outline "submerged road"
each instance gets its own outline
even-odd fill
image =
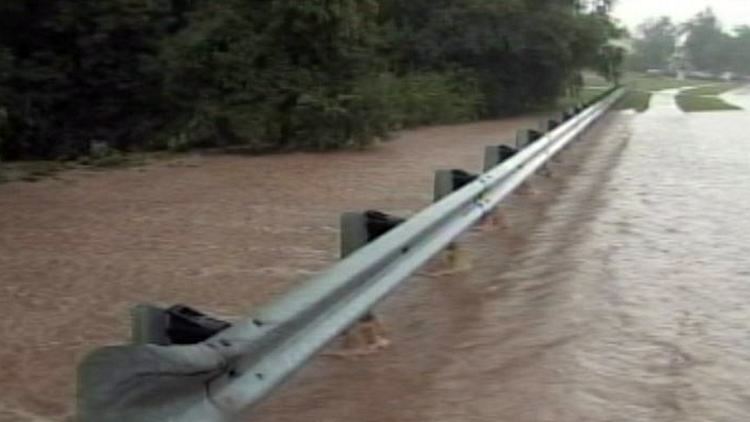
[[[418,210],[431,202],[434,169],[447,168],[480,169],[484,145],[514,139],[514,130],[536,124],[536,117],[428,128],[400,133],[396,139],[364,151],[342,151],[337,153],[272,155],[259,157],[205,156],[186,157],[133,169],[69,172],[35,183],[0,184],[0,333],[0,422],[39,422],[73,420],[76,363],[92,348],[125,342],[129,335],[129,310],[135,303],[188,304],[218,316],[239,317],[334,262],[338,257],[338,220],[341,212],[374,208],[404,215]]]
[[[460,242],[471,263],[471,270],[444,277],[418,276],[378,309],[394,344],[384,352],[354,360],[321,357],[246,419],[255,422],[460,422],[640,422],[746,422],[750,416],[750,213],[750,145],[746,129],[750,114],[743,111],[686,115],[677,110],[665,92],[650,111],[641,115],[614,113],[551,165],[552,177],[532,180],[533,192],[514,196],[502,210],[506,226],[470,233]],[[191,158],[182,163],[94,175],[72,174],[59,181],[0,186],[0,301],[5,313],[0,334],[5,346],[0,351],[0,421],[72,421],[74,364],[90,347],[123,341],[127,334],[127,308],[135,302],[187,303],[219,315],[239,316],[336,259],[337,216],[340,211],[374,208],[405,214],[429,203],[433,169],[456,167],[478,169],[483,146],[510,138],[513,130],[530,122],[517,120],[411,131],[371,152],[248,158]]]
[[[652,110],[642,115],[615,115],[553,165],[554,179],[535,181],[536,196],[517,197],[504,211],[509,228],[472,235],[462,243],[474,260],[473,271],[451,277],[419,279],[381,309],[396,341],[392,350],[353,363],[321,359],[279,396],[259,408],[253,421],[375,421],[670,422],[745,422],[750,416],[750,163],[749,114],[742,112],[684,114],[675,107],[671,91],[655,96]]]

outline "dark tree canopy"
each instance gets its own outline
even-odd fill
[[[741,26],[731,31],[726,31],[710,8],[701,12],[685,23],[676,25],[667,17],[649,20],[640,25],[634,40],[635,52],[630,58],[633,67],[637,70],[657,69],[666,70],[675,65],[692,70],[710,73],[718,76],[726,72],[731,72],[744,75],[750,75],[750,26]],[[674,58],[679,58],[678,63],[673,63]]]
[[[644,69],[667,69],[674,54],[675,54],[678,32],[677,28],[668,17],[662,17],[657,19],[653,19],[645,22],[638,27],[637,36],[634,44],[638,66]]]
[[[729,55],[729,63],[732,70],[741,74],[750,75],[750,26],[744,25],[735,29],[735,36],[730,40]]]
[[[729,58],[730,36],[724,32],[717,18],[710,8],[705,11],[700,13],[687,23],[685,25],[685,30],[687,34],[685,45],[689,60],[693,67],[697,69],[717,73],[728,70],[729,66]]]
[[[611,76],[620,56],[606,44],[617,32],[608,17],[611,1],[549,0],[313,0],[4,0],[0,6],[0,156],[8,159],[74,157],[88,153],[92,142],[104,142],[120,150],[240,145],[255,149],[324,149],[363,144],[403,127],[440,122],[454,122],[518,112],[556,99],[583,68],[597,69]]]

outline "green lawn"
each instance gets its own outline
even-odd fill
[[[697,87],[684,92],[696,92],[700,95],[715,95],[730,89],[737,85],[725,83],[715,83],[693,79],[679,80],[673,77],[655,76],[633,73],[628,73],[622,81],[628,91],[616,108],[622,110],[626,110],[630,109],[642,112],[647,110],[649,105],[652,93],[663,90],[680,88],[693,86]],[[692,104],[697,101],[691,100],[685,101]],[[716,101],[712,101],[715,107]]]
[[[642,112],[647,110],[650,102],[651,93],[668,89],[674,89],[692,86],[704,86],[712,82],[692,79],[680,80],[673,77],[653,76],[636,73],[629,73],[624,76],[622,82],[627,91],[625,95],[615,108],[622,110],[630,109]],[[584,78],[586,86],[578,97],[562,97],[558,103],[559,107],[566,108],[593,99],[607,89],[607,82],[591,74],[586,74]]]
[[[737,110],[741,108],[723,101],[718,95],[740,86],[740,84],[733,82],[718,82],[682,91],[676,98],[676,102],[681,109],[686,112],[699,112],[712,111]]]
[[[653,92],[669,89],[673,89],[691,86],[700,86],[712,83],[710,82],[692,79],[680,80],[672,77],[654,76],[630,73],[623,80],[623,84],[627,87],[634,90],[639,90]]]
[[[681,95],[704,96],[715,96],[719,95],[736,88],[740,86],[741,84],[733,82],[722,82],[714,84],[685,90],[681,92]]]
[[[715,96],[697,95],[691,95],[681,94],[676,97],[676,101],[678,105],[683,111],[688,112],[724,111],[727,110],[740,110],[741,108],[725,102],[720,98]]]

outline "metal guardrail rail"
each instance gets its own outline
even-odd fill
[[[613,89],[576,114],[571,113],[551,131],[473,181],[418,213],[384,235],[340,261],[329,269],[241,321],[198,344],[162,346],[153,344],[138,344],[100,348],[90,354],[79,366],[79,422],[225,422],[233,420],[270,393],[303,366],[327,344],[348,328],[428,261],[497,207],[501,201],[538,170],[552,157],[597,121],[622,96],[622,89]]]

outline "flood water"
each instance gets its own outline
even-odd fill
[[[640,115],[614,113],[551,165],[552,177],[535,177],[530,191],[516,195],[501,209],[505,226],[473,231],[459,242],[472,269],[447,276],[418,275],[377,309],[394,344],[384,352],[354,360],[319,357],[281,390],[242,420],[257,422],[465,422],[708,422],[745,422],[750,419],[750,171],[749,114],[743,111],[683,115],[662,98],[662,105]],[[182,164],[100,174],[63,176],[65,180],[0,186],[0,302],[6,314],[2,324],[0,358],[0,421],[72,421],[75,362],[93,347],[125,341],[128,329],[127,310],[136,302],[187,303],[217,315],[238,316],[336,260],[337,212],[371,208],[407,214],[430,203],[432,171],[439,168],[479,168],[483,146],[512,138],[512,130],[529,124],[528,119],[414,131],[371,152],[248,158],[194,158]]]
[[[381,311],[397,342],[391,351],[356,363],[320,360],[281,395],[259,409],[252,421],[522,421],[526,422],[745,421],[750,420],[750,163],[750,143],[747,136],[748,113],[736,112],[684,115],[669,105],[669,92],[649,114],[612,116],[602,128],[567,152],[553,168],[554,180],[535,180],[536,196],[516,198],[504,212],[509,228],[469,236],[463,246],[473,255],[474,271],[444,279],[419,278]]]

